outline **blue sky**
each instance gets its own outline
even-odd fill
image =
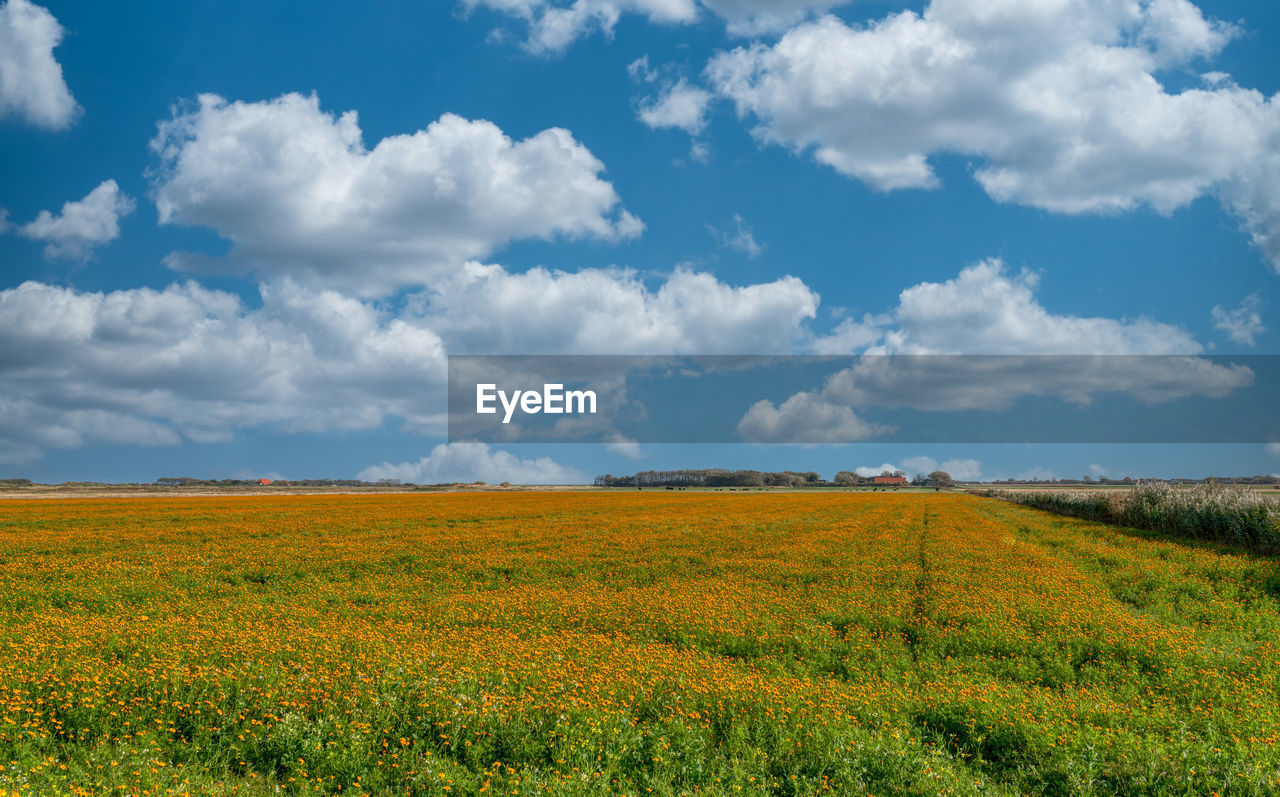
[[[551,480],[679,466],[836,469],[953,462],[970,476],[1280,473],[1275,446],[782,446],[446,446],[443,432],[443,355],[451,353],[1280,353],[1274,306],[1280,301],[1280,11],[1273,3],[1171,0],[1037,0],[1033,2],[815,2],[811,0],[465,0],[455,3],[104,4],[10,0],[0,6],[0,255],[0,474],[41,479],[151,480],[160,476],[391,476],[419,480]]]

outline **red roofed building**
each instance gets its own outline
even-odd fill
[[[879,476],[874,478],[873,483],[876,485],[903,485],[907,484],[907,479],[902,476]]]
[[[257,481],[258,485],[267,486],[272,484],[272,480],[267,478],[261,478]]]

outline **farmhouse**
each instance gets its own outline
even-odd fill
[[[262,486],[268,486],[273,483],[271,479],[265,478],[261,478],[257,480],[258,484]]]
[[[907,479],[903,476],[876,476],[872,482],[876,485],[903,485],[907,484]]]

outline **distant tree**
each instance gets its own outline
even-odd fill
[[[768,486],[795,487],[803,486],[805,482],[804,475],[793,471],[785,471],[781,472],[772,472],[759,474],[764,481],[764,484]]]
[[[835,475],[834,482],[837,485],[845,486],[856,485],[862,480],[857,474],[846,470],[842,470]]]
[[[938,470],[928,474],[927,481],[929,485],[937,487],[951,487],[954,483],[952,477],[948,472]]]

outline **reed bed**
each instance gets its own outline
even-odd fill
[[[1053,512],[1105,523],[1153,531],[1172,536],[1229,544],[1267,555],[1280,554],[1280,500],[1243,487],[1210,483],[1188,487],[1179,487],[1157,482],[1145,482],[1126,490],[1098,491],[1075,490],[1027,491],[988,490],[979,494]]]

